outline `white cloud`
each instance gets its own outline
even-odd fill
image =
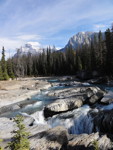
[[[41,45],[39,42],[35,42],[31,40],[35,40],[39,38],[39,36],[35,35],[21,35],[21,36],[6,38],[8,37],[0,37],[0,59],[1,57],[2,48],[3,46],[5,47],[6,55],[7,58],[10,56],[14,55],[16,52],[17,48],[21,48],[20,47],[25,45],[27,43],[31,44],[33,47],[33,48],[37,48],[42,46]]]
[[[4,45],[5,49],[11,49],[11,50],[21,46],[23,43],[24,45],[24,41],[16,40],[18,39],[13,39],[5,37],[0,37],[0,47],[1,49]]]
[[[21,35],[6,37],[0,37],[0,48],[4,46],[6,49],[11,49],[12,50],[17,48],[20,47],[26,43],[30,42],[34,45],[39,46],[39,43],[38,42],[34,42],[40,40],[41,38],[42,40],[42,37],[38,35],[32,35],[34,34],[28,35],[22,35],[21,33]],[[32,40],[33,42],[31,42]]]
[[[68,30],[71,29],[74,35],[79,30],[84,30],[84,28],[86,28],[92,30],[96,31],[101,30],[99,29],[103,30],[107,27],[105,22],[112,20],[113,8],[113,4],[112,0],[93,0],[95,1],[89,0],[36,0],[6,0],[8,1],[4,1],[3,5],[0,5],[1,6],[0,13],[0,19],[2,20],[0,24],[0,36],[2,37],[6,37],[8,38],[4,38],[8,41],[8,45],[5,41],[5,45],[10,47],[14,47],[20,43],[20,47],[26,40],[26,42],[31,41],[41,41],[47,45],[51,44],[52,46],[52,40],[54,41],[53,44],[54,45],[58,46],[65,41],[67,41],[69,37],[69,33]],[[56,40],[57,41],[61,43],[56,45],[55,42],[55,38],[58,39],[56,38],[61,37],[61,42],[60,40]],[[66,38],[64,40],[64,36],[65,34]],[[82,25],[83,29],[80,29]],[[18,34],[18,33],[22,33],[23,34]]]
[[[24,42],[19,40],[8,38],[4,37],[0,37],[0,59],[1,57],[2,47],[4,46],[6,53],[5,52],[6,57],[12,56],[15,52],[16,54],[16,48],[20,47],[23,43],[24,45]]]
[[[94,26],[94,30],[97,31],[102,30],[100,31],[105,31],[106,29],[109,25],[101,24],[95,24]]]
[[[38,40],[42,39],[42,37],[38,35],[32,34],[30,35],[20,35],[16,37],[17,39],[26,41],[33,40]]]
[[[28,42],[26,43],[31,44],[34,49],[36,49],[42,47],[42,45],[38,42]]]

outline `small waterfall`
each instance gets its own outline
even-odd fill
[[[42,111],[38,111],[31,115],[27,114],[28,113],[20,112],[19,114],[25,117],[33,118],[34,120],[33,125],[43,125],[41,124],[45,125],[44,124],[46,125],[47,123],[44,118],[43,111],[42,109]]]
[[[34,124],[47,124],[44,118],[43,111],[42,109],[42,111],[38,111],[31,115],[31,117],[33,117],[35,121],[34,120]]]
[[[92,133],[93,129],[93,124],[91,116],[88,114],[89,110],[91,110],[89,106],[86,105],[82,107],[66,113],[62,113],[62,114],[54,116],[48,120],[48,124],[50,124],[52,128],[53,127],[60,125],[63,126],[68,129],[68,130],[70,134],[74,134],[89,133],[87,134]]]
[[[80,115],[80,117],[76,119],[77,118],[74,118],[73,125],[68,129],[70,134],[77,134],[88,133],[88,134],[92,133],[93,129],[93,125],[91,116],[87,114],[82,114],[84,115]]]

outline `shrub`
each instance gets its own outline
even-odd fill
[[[30,133],[26,132],[25,124],[24,126],[23,121],[24,118],[21,116],[16,116],[18,117],[14,118],[14,122],[15,122],[18,128],[18,130],[12,132],[15,134],[12,138],[10,144],[9,142],[8,147],[12,150],[29,150],[30,148],[30,144],[28,138],[29,134]]]
[[[93,144],[94,150],[99,150],[99,148],[98,141],[96,140],[94,140],[92,144]]]
[[[0,145],[0,150],[4,150],[3,149]],[[0,143],[1,142],[4,140],[0,139]]]

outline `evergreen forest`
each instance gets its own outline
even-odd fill
[[[30,54],[26,55],[18,56],[10,58],[6,61],[5,58],[5,50],[3,46],[2,51],[2,57],[0,63],[0,80],[6,80],[10,78],[14,79],[14,77],[38,76],[44,76],[65,75],[74,75],[78,72],[82,71],[86,71],[90,72],[95,71],[99,72],[101,75],[105,75],[112,76],[113,74],[113,26],[111,29],[107,29],[104,34],[100,30],[98,34],[95,34],[91,41],[92,42],[88,45],[83,45],[77,48],[76,50],[71,47],[69,47],[64,51],[55,51],[55,50],[48,47],[45,51],[45,48],[42,53],[35,55]]]

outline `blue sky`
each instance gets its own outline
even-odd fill
[[[70,37],[77,33],[77,32],[84,31],[97,31],[102,30],[103,32],[106,28],[111,27],[111,25],[113,21],[113,0],[0,0],[0,47],[4,46],[6,50],[9,50],[13,52],[15,51],[15,49],[23,45],[27,42],[31,42],[36,44],[36,42],[41,44],[42,45],[54,45],[57,47],[64,47],[67,43]]]

